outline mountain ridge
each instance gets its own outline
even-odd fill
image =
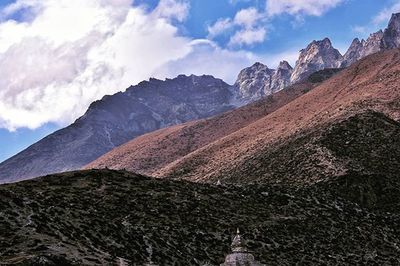
[[[102,100],[94,102],[83,116],[77,119],[73,124],[50,135],[0,164],[0,182],[11,182],[44,174],[77,169],[90,162],[114,148],[142,134],[168,126],[207,117],[213,116],[249,103],[277,92],[295,82],[299,82],[314,72],[323,69],[335,67],[346,67],[369,54],[395,47],[400,43],[400,14],[393,14],[386,29],[373,34],[365,41],[354,40],[344,57],[335,49],[329,39],[311,42],[307,47],[300,52],[300,56],[294,68],[284,61],[274,70],[260,63],[254,65],[241,71],[235,84],[231,86],[218,79],[204,75],[200,77],[180,75],[174,79],[159,80],[151,79],[129,88],[124,92],[119,92],[112,96],[105,96]],[[162,87],[169,92],[167,96],[158,87]],[[134,88],[151,88],[147,91]]]

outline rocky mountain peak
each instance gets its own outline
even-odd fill
[[[284,60],[285,61],[281,61],[278,66],[277,70],[291,70],[293,69],[288,62]]]
[[[382,30],[380,30],[376,32],[371,34],[363,44],[364,49],[363,50],[362,57],[381,51],[383,48],[382,42],[383,36],[384,34]]]
[[[221,80],[206,75],[200,76],[191,76],[181,75],[173,79],[159,80],[154,78],[141,82],[137,85],[129,87],[126,91],[106,96],[90,105],[86,113],[73,124],[46,137],[20,153],[0,164],[0,183],[20,180],[56,172],[78,169],[112,149],[136,137],[161,128],[194,120],[209,117],[235,108],[231,103],[233,96],[231,91],[232,87]]]
[[[400,13],[395,13],[394,15],[393,13],[389,22],[387,30],[391,30],[400,31]]]
[[[363,52],[363,48],[365,43],[365,40],[360,41],[358,38],[355,38],[352,42],[348,50],[347,51],[344,55],[341,63],[341,67],[346,67],[352,64],[361,58]]]
[[[348,50],[344,56],[341,65],[342,67],[346,67],[366,56],[376,53],[385,49],[391,49],[400,47],[400,13],[392,14],[392,15],[387,28],[384,31],[380,30],[371,34],[365,41],[364,39],[360,41],[356,38],[352,43]]]
[[[342,56],[338,50],[333,47],[331,41],[327,38],[317,41],[313,41],[304,49],[300,50],[300,55],[293,72],[291,78],[291,83],[297,82],[302,80],[308,76],[312,73],[325,68],[336,68],[339,66]]]
[[[271,70],[273,69],[269,69],[268,66],[259,62],[255,62],[250,68],[247,69],[252,71],[257,70],[266,71]]]
[[[239,74],[237,79],[235,83],[235,87],[237,87],[239,91],[239,97],[247,101],[251,101],[259,98],[263,96],[270,91],[270,87],[272,76],[275,70],[269,68],[265,65],[259,62],[257,62],[249,67],[242,70]]]
[[[385,30],[383,34],[383,44],[386,49],[389,49],[396,48],[400,47],[400,13],[395,13],[397,14],[392,14],[392,16],[389,22],[388,26]]]

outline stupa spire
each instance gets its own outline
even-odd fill
[[[232,253],[227,255],[223,264],[220,264],[220,266],[266,266],[256,261],[255,262],[254,256],[248,251],[247,246],[245,239],[241,236],[239,228],[236,229],[236,234],[232,241],[231,246]]]

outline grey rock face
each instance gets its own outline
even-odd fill
[[[376,53],[385,49],[383,43],[383,31],[381,30],[377,32],[372,34],[366,40],[362,39],[360,42],[358,38],[354,39],[351,45],[345,54],[341,63],[341,67],[345,67],[349,66],[355,62],[369,55]]]
[[[290,78],[293,72],[293,68],[291,67],[287,61],[282,61],[274,73],[272,77],[271,88],[271,92],[273,93],[281,90],[290,85]]]
[[[358,41],[358,39],[355,39],[346,53],[343,58],[341,65],[342,67],[346,67],[359,60],[366,56],[373,54],[386,49],[400,48],[400,13],[392,15],[387,28],[383,31],[381,30],[377,32],[372,34],[365,40]]]
[[[239,97],[248,101],[258,99],[265,95],[270,93],[271,87],[272,77],[274,73],[274,69],[270,69],[265,65],[258,62],[250,67],[243,69],[239,74],[235,85],[239,90]]]
[[[361,58],[363,53],[363,43],[357,38],[355,38],[347,51],[344,55],[341,64],[341,66],[344,67],[348,66],[352,64]],[[363,42],[365,42],[364,39]]]
[[[387,49],[398,48],[400,47],[400,13],[396,13],[398,14],[392,14],[392,16],[387,27],[384,32],[383,35],[382,45]]]
[[[296,63],[294,70],[291,76],[291,83],[294,83],[303,80],[313,73],[319,70],[327,68],[335,68],[339,67],[342,56],[339,51],[332,46],[331,41],[327,38],[319,41],[314,41],[309,44],[306,48],[301,50],[299,58]]]
[[[17,181],[47,174],[80,168],[110,150],[140,135],[164,127],[196,119],[204,118],[215,115],[234,108],[230,103],[232,98],[232,87],[221,80],[210,76],[187,76],[181,75],[176,78],[163,81],[155,79],[151,79],[130,87],[124,92],[120,92],[92,103],[85,114],[71,125],[48,136],[16,155],[0,164],[0,183]]]
[[[382,42],[383,35],[383,31],[381,30],[377,32],[372,34],[371,34],[365,42],[363,40],[363,50],[360,59],[371,54],[372,54],[376,53],[384,49]]]
[[[270,69],[265,65],[258,62],[252,66],[244,69],[239,73],[235,86],[237,87],[239,92],[239,96],[242,100],[246,102],[250,102],[259,99],[264,96],[269,95],[278,91],[284,88],[290,84],[290,77],[293,70],[287,61],[282,61],[279,65],[277,69]]]

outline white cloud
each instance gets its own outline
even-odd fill
[[[256,43],[259,43],[264,41],[266,37],[267,29],[265,22],[266,17],[265,14],[261,13],[254,7],[239,10],[235,15],[233,19],[229,18],[223,18],[218,20],[212,25],[208,27],[208,38],[212,39],[219,35],[228,33],[232,34],[229,40],[228,46],[235,46],[252,45]]]
[[[251,8],[243,9],[237,12],[234,18],[234,23],[238,25],[241,25],[247,28],[250,28],[254,26],[260,22],[260,19],[264,18],[263,14],[259,13],[257,9],[252,7]]]
[[[353,32],[360,34],[363,34],[364,35],[368,33],[369,31],[368,27],[364,26],[360,26],[356,25],[357,26],[352,26],[351,28]]]
[[[286,13],[294,16],[295,20],[292,24],[295,28],[304,23],[304,16],[308,15],[315,16],[320,16],[329,10],[331,10],[346,0],[266,0],[266,8],[263,12],[254,7],[249,7],[238,11],[233,18],[224,18],[217,20],[214,25],[208,26],[209,38],[213,39],[221,34],[226,34],[228,29],[231,36],[228,45],[232,46],[242,46],[246,45],[250,46],[265,41],[269,27],[269,22],[276,16],[280,14]],[[238,1],[231,1],[232,5]]]
[[[181,21],[186,18],[188,6],[186,2],[169,0],[161,1],[159,6],[150,12],[141,7],[131,5],[131,0],[18,0],[0,11],[3,19],[0,23],[0,127],[12,130],[21,127],[36,128],[48,122],[54,122],[64,125],[71,122],[83,113],[91,102],[107,94],[112,94],[129,86],[152,76],[161,78],[172,77],[180,72],[201,74],[206,73],[230,79],[230,75],[239,71],[241,66],[250,63],[251,55],[244,52],[231,52],[214,45],[203,46],[197,41],[181,36],[173,21]],[[23,16],[30,20],[19,22],[6,19],[15,12],[23,12]],[[166,70],[168,65],[174,65],[174,70]]]
[[[177,1],[178,0],[160,0],[160,1],[153,13],[157,16],[166,18],[171,19],[175,19],[179,21],[184,21],[186,18],[189,12],[189,3],[181,0]]]
[[[377,25],[383,24],[384,23],[386,24],[389,20],[392,14],[400,12],[400,1],[398,0],[397,0],[390,6],[385,8],[378,13],[373,19],[373,23]]]
[[[261,27],[259,28],[248,28],[237,31],[234,35],[230,38],[229,45],[233,46],[236,45],[242,46],[243,45],[251,45],[257,43],[263,42],[265,40],[266,36],[266,29]]]
[[[345,0],[267,0],[266,8],[268,15],[272,16],[277,15],[284,13],[287,13],[291,15],[307,15],[320,16],[326,12],[330,9],[334,8]]]
[[[213,25],[207,27],[208,35],[208,37],[212,39],[213,38],[223,33],[227,30],[231,29],[234,25],[232,20],[230,18],[226,18],[224,19],[220,19],[216,21]]]

